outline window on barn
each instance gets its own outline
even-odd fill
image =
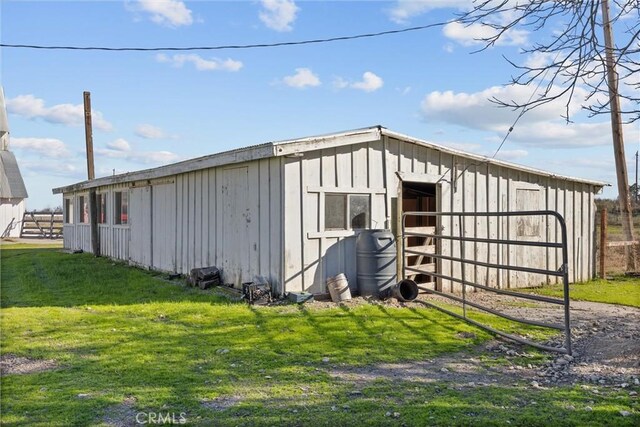
[[[88,223],[89,221],[89,215],[88,200],[86,196],[79,196],[78,201],[79,199],[79,222],[82,223]]]
[[[64,205],[64,223],[69,224],[73,223],[73,202],[71,198],[65,198]]]
[[[370,228],[371,209],[370,204],[370,195],[354,194],[343,194],[327,193],[325,196],[325,230],[353,230]]]
[[[97,194],[97,207],[98,223],[103,224],[107,223],[107,193]]]
[[[120,192],[114,192],[114,223],[120,225],[124,225],[128,224],[128,191],[122,191]]]

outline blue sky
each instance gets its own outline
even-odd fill
[[[472,55],[479,46],[474,39],[485,30],[452,25],[376,38],[321,44],[261,49],[175,52],[113,52],[1,49],[2,83],[7,101],[12,149],[19,161],[30,196],[28,209],[60,206],[61,198],[51,194],[51,188],[86,179],[82,106],[82,91],[91,91],[94,120],[95,163],[98,176],[141,169],[257,143],[333,132],[380,124],[398,132],[468,151],[492,156],[518,113],[489,104],[488,98],[527,99],[536,87],[504,88],[514,71],[502,56],[521,62],[545,59],[521,54],[522,49],[552,33],[513,31],[501,45]],[[306,1],[276,0],[224,2],[220,1],[4,1],[0,3],[2,43],[122,47],[201,46],[284,42],[392,30],[451,20],[456,12],[469,6],[469,0],[410,1]],[[518,123],[497,157],[513,162],[568,175],[616,183],[608,115],[588,119],[580,109],[580,93],[571,108],[573,124],[562,120],[563,102],[528,112]],[[625,127],[626,152],[633,180],[633,158],[640,142],[639,125]],[[615,197],[615,186],[604,190],[603,197]]]

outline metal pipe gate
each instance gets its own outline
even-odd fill
[[[496,334],[540,349],[568,354],[572,354],[571,345],[569,293],[567,235],[565,220],[558,212],[547,210],[539,211],[495,212],[405,212],[402,216],[402,274],[404,279],[408,278],[407,272],[435,277],[441,280],[448,280],[462,285],[462,297],[417,285],[420,290],[442,296],[463,304],[461,315],[426,301],[421,302],[456,317]],[[496,288],[466,280],[466,264],[490,269],[515,271],[552,276],[562,278],[564,294],[562,299],[531,294],[526,294],[509,290]],[[561,265],[556,269],[546,269],[499,263],[484,262],[466,258],[465,253],[465,242],[493,244],[500,248],[504,245],[550,248],[554,250],[561,250]],[[564,323],[558,324],[520,318],[506,314],[474,302],[468,301],[466,295],[467,286],[503,295],[564,306]],[[554,217],[559,226],[560,242],[543,242],[539,241],[493,238],[489,238],[489,217],[523,217]],[[556,347],[546,346],[483,324],[467,317],[467,305],[510,320],[540,327],[545,327],[564,331],[564,347]],[[415,266],[407,266],[408,255],[460,263],[461,277],[446,275],[432,267],[428,272]],[[439,224],[442,217],[451,217],[451,225],[456,217],[459,225],[459,235],[453,235],[453,226],[449,235],[440,232],[443,227],[407,227],[407,217],[436,217]],[[459,256],[443,255],[441,250],[434,250],[433,246],[407,247],[408,237],[418,237],[427,238],[438,243],[435,247],[441,249],[443,240],[460,241]],[[487,238],[466,237],[464,217],[487,217]]]

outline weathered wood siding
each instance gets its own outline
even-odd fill
[[[14,226],[17,222],[17,225],[9,232],[8,237],[20,237],[21,226],[20,221],[22,221],[25,210],[25,199],[3,199],[0,200],[0,234],[4,233],[7,227],[13,222]]]
[[[186,274],[193,268],[215,265],[222,269],[224,282],[238,286],[243,282],[251,281],[255,275],[263,275],[281,292],[282,275],[282,213],[281,182],[282,170],[280,158],[271,158],[222,167],[210,168],[155,180],[101,187],[96,191],[107,194],[107,223],[99,225],[101,251],[103,255],[128,261],[133,264],[158,270]],[[89,224],[76,223],[64,225],[65,248],[91,251]],[[127,191],[129,196],[128,225],[114,225],[114,195],[115,191]],[[79,196],[87,197],[88,193],[64,194],[73,199],[74,219],[80,218]]]
[[[384,228],[386,219],[390,220],[391,228],[397,233],[398,213],[398,190],[402,184],[398,173],[407,181],[438,183],[438,211],[483,212],[554,209],[566,218],[568,234],[570,281],[581,281],[593,277],[594,186],[548,177],[473,160],[420,145],[383,136],[383,140],[307,152],[301,157],[285,158],[284,163],[284,210],[285,214],[284,247],[284,278],[287,291],[325,292],[326,278],[344,272],[353,288],[356,282],[355,241],[357,232],[324,230],[324,193],[371,194],[371,228]],[[480,216],[463,219],[443,217],[440,222],[445,232],[459,235],[463,224],[465,236],[519,239],[539,241],[560,241],[559,228],[553,218],[489,218]],[[557,270],[561,263],[561,250],[467,242],[464,247],[465,257],[479,261]],[[547,282],[557,282],[555,277],[466,265],[464,279],[501,288],[534,286]],[[439,271],[462,279],[461,263],[442,260],[439,264]],[[442,255],[460,256],[461,242],[444,240],[439,249]],[[440,281],[441,289],[459,291],[461,286],[449,281]]]
[[[98,193],[107,193],[107,223],[100,225],[101,250],[104,255],[158,270],[186,273],[192,268],[214,265],[222,269],[224,281],[238,286],[258,275],[264,276],[281,292],[298,291],[325,292],[326,278],[344,272],[352,287],[356,286],[355,246],[357,231],[325,229],[325,199],[327,193],[369,195],[372,229],[390,228],[397,234],[401,208],[398,199],[402,181],[436,184],[439,211],[486,212],[546,209],[559,211],[567,222],[570,280],[575,281],[587,280],[594,275],[593,245],[596,186],[518,170],[507,166],[493,164],[384,135],[379,139],[345,145],[315,146],[301,153],[212,167],[150,180],[109,185],[98,188]],[[459,235],[463,227],[465,236],[553,241],[559,241],[559,228],[555,221],[545,218],[456,218],[443,217],[438,225],[447,233]],[[561,263],[559,250],[478,243],[467,243],[445,240],[438,247],[440,254],[458,256],[464,248],[465,257],[485,262],[527,266],[557,270]],[[464,278],[477,283],[504,288],[538,285],[547,282],[556,282],[558,278],[466,265]],[[64,225],[64,245],[70,249],[91,250],[89,225],[74,223]],[[129,191],[129,225],[114,225],[114,195],[116,191]],[[462,279],[461,263],[442,260],[438,264],[438,271]],[[73,199],[74,221],[79,218],[79,196],[88,196],[87,191],[63,195]],[[460,290],[459,285],[442,280],[439,285],[442,290]]]

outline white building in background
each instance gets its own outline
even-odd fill
[[[3,90],[0,86],[0,235],[3,237],[19,237],[20,233],[20,226],[26,207],[26,199],[28,194],[14,154],[9,149],[9,130]]]

